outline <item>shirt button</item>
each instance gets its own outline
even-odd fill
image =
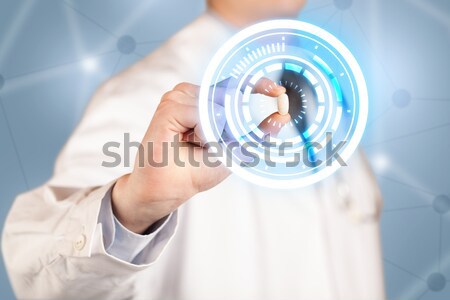
[[[82,235],[79,235],[77,239],[74,241],[73,246],[75,250],[81,251],[84,247],[86,243],[86,239],[85,235],[81,234]]]

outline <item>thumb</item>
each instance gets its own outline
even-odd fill
[[[266,118],[259,124],[258,128],[267,135],[269,135],[273,137],[276,137],[281,130],[285,125],[291,121],[291,118],[289,114],[284,115],[280,115],[277,111]]]

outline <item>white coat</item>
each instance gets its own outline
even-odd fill
[[[163,94],[180,82],[200,83],[202,74],[211,57],[233,32],[227,25],[210,13],[206,13],[182,30],[155,52],[104,84],[93,97],[81,122],[58,157],[52,179],[44,185],[17,197],[7,219],[3,235],[2,250],[12,285],[18,298],[61,299],[106,299],[261,300],[265,299],[346,300],[384,299],[383,275],[379,233],[379,217],[381,198],[376,183],[361,152],[355,153],[348,165],[321,183],[307,188],[283,191],[255,186],[233,175],[212,190],[199,194],[182,206],[141,254],[142,263],[136,264],[120,260],[105,251],[103,226],[97,221],[102,200],[116,178],[132,170],[128,168],[105,168],[100,165],[106,158],[102,152],[103,143],[110,141],[123,141],[123,133],[130,132],[132,140],[140,141]]]

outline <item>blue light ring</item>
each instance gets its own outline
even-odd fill
[[[216,62],[211,63],[204,78],[204,82],[209,83],[209,78],[214,74],[221,57],[225,57],[227,52],[232,45],[239,42],[243,36],[250,36],[261,31],[260,30],[281,27],[286,27],[290,29],[298,30],[298,28],[312,32],[324,39],[329,41],[334,45],[338,45],[339,51],[343,53],[349,63],[354,74],[359,87],[358,92],[358,98],[360,101],[360,107],[358,117],[359,123],[355,130],[355,137],[352,144],[347,146],[342,154],[343,160],[347,160],[355,150],[361,139],[367,121],[368,105],[368,101],[367,88],[360,68],[356,61],[347,48],[330,34],[313,25],[297,21],[278,20],[280,21],[271,21],[256,25],[251,27],[232,38],[226,47],[222,48],[215,57]],[[336,166],[330,167],[305,178],[282,181],[270,178],[262,178],[233,166],[231,170],[255,183],[265,186],[270,185],[274,185],[279,188],[291,188],[294,186],[305,186],[316,182],[332,174],[338,167]],[[208,102],[208,91],[205,92],[205,85],[202,85],[201,98],[204,102]],[[209,114],[201,114],[201,119],[203,124],[211,124]],[[208,126],[205,130],[205,135],[215,138]],[[203,110],[208,107],[207,103],[200,103],[199,108]]]

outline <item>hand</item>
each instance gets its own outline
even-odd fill
[[[201,146],[204,140],[200,128],[198,105],[199,87],[188,83],[182,83],[163,96],[150,124],[141,144],[142,146],[137,155],[133,172],[118,179],[112,191],[112,201],[114,214],[122,224],[130,230],[137,233],[143,233],[154,223],[172,212],[197,193],[208,190],[223,181],[230,173],[226,167],[220,164],[216,167],[206,164],[203,158],[207,149]],[[271,80],[263,78],[256,84],[253,92],[276,97],[286,92],[285,88],[277,85]],[[283,116],[275,112],[261,123],[260,128],[263,132],[273,135],[280,131],[266,122],[269,118],[284,125],[290,121],[290,115]],[[188,159],[191,154],[198,165],[192,165]],[[154,166],[158,163],[166,161],[165,166]],[[185,162],[184,167],[179,165],[179,161]]]

